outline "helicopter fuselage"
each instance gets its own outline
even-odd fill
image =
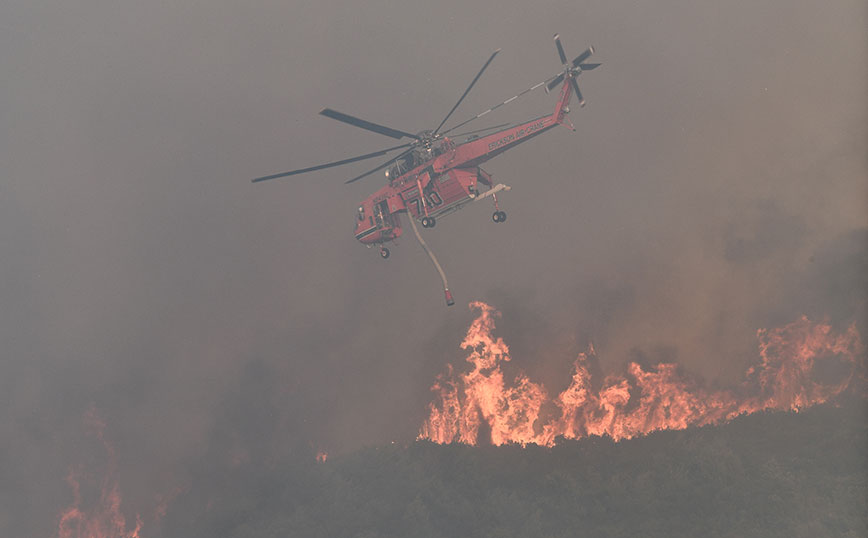
[[[553,113],[457,145],[445,137],[433,152],[437,156],[425,160],[399,175],[393,173],[389,183],[362,201],[357,210],[355,236],[360,242],[370,245],[379,244],[396,239],[402,235],[403,231],[398,217],[399,213],[409,213],[410,217],[418,220],[438,218],[458,210],[481,195],[480,184],[490,188],[493,184],[491,176],[478,166],[494,157],[563,123],[569,110],[567,106],[572,93],[571,85],[565,80],[560,93],[560,97]]]

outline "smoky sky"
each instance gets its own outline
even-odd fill
[[[182,482],[190,462],[272,457],[307,450],[342,451],[416,437],[435,374],[464,359],[458,346],[471,315],[464,304],[483,299],[503,311],[499,332],[513,348],[514,362],[555,392],[564,387],[572,358],[592,341],[605,368],[616,369],[637,352],[659,352],[720,384],[737,380],[755,355],[756,329],[786,323],[803,314],[864,327],[868,214],[868,52],[865,2],[756,1],[712,2],[455,2],[133,2],[10,0],[0,6],[0,468],[0,535],[50,536],[57,511],[72,500],[64,478],[69,467],[100,456],[85,436],[82,416],[92,406],[102,414],[118,454],[123,489],[140,505]],[[602,67],[579,78],[588,105],[569,114],[576,132],[560,127],[491,161],[484,169],[514,189],[500,198],[510,220],[495,226],[489,205],[478,204],[440,221],[426,236],[448,274],[458,305],[445,309],[436,273],[410,233],[401,239],[387,262],[352,238],[354,207],[384,181],[378,174],[348,186],[343,181],[377,164],[376,160],[252,186],[250,178],[387,148],[395,141],[316,115],[326,106],[412,133],[437,125],[493,50],[503,49],[454,116],[453,125],[554,74],[561,68],[551,37],[557,31],[571,57],[593,44]],[[478,127],[533,117],[551,111],[556,97],[538,90]]]

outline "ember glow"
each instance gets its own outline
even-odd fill
[[[460,347],[469,351],[470,372],[458,374],[450,364],[432,387],[436,399],[429,405],[429,415],[421,427],[419,438],[441,443],[457,442],[474,445],[480,442],[480,428],[490,429],[490,442],[495,445],[510,443],[552,446],[558,437],[576,439],[594,435],[606,435],[618,440],[644,435],[657,430],[678,429],[715,423],[766,409],[797,410],[829,401],[858,385],[862,391],[865,383],[863,347],[855,325],[838,334],[827,324],[813,322],[803,317],[783,327],[758,331],[759,362],[748,369],[741,385],[730,390],[710,390],[680,372],[677,364],[661,363],[647,369],[636,362],[630,363],[625,374],[610,375],[599,381],[591,377],[589,366],[596,357],[592,346],[576,358],[572,378],[568,387],[552,399],[541,384],[533,382],[523,373],[508,381],[500,366],[510,359],[509,350],[502,338],[493,335],[498,312],[485,303],[475,302],[469,306],[479,310],[479,316],[473,321]],[[552,407],[556,412],[543,412]]]
[[[92,408],[86,417],[89,428],[100,442],[108,456],[108,462],[101,474],[102,478],[94,481],[82,468],[73,469],[66,478],[73,492],[73,503],[60,514],[57,538],[139,538],[142,525],[141,518],[136,514],[134,525],[129,525],[121,509],[122,500],[118,480],[117,462],[114,448],[105,438],[105,423],[97,414]],[[82,493],[82,489],[91,489],[91,485],[95,490],[94,499]]]

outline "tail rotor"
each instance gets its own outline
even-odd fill
[[[584,63],[594,52],[594,48],[590,47],[575,58],[572,62],[568,62],[565,52],[560,40],[559,34],[555,34],[554,39],[560,60],[563,66],[563,71],[551,80],[546,86],[546,90],[549,91],[561,84],[565,78],[568,78],[579,102],[579,106],[584,106],[585,102],[578,85],[575,79],[584,71],[590,71],[601,65],[600,63]]]

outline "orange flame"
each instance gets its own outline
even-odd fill
[[[85,418],[109,456],[108,464],[104,476],[99,485],[99,495],[90,509],[82,508],[81,484],[83,473],[81,469],[74,469],[67,475],[67,480],[73,492],[73,503],[60,514],[58,529],[58,538],[139,538],[142,525],[141,519],[137,514],[135,526],[132,530],[127,530],[127,522],[121,510],[121,495],[117,477],[117,464],[114,450],[104,437],[105,423],[92,407]]]
[[[570,385],[552,401],[543,386],[520,374],[510,383],[505,380],[501,364],[510,360],[508,347],[500,337],[494,338],[495,318],[501,314],[485,303],[474,302],[469,305],[481,312],[469,328],[461,347],[470,352],[471,371],[457,376],[452,366],[447,364],[447,372],[439,376],[431,390],[437,394],[417,437],[440,443],[460,442],[473,445],[478,444],[481,425],[490,429],[490,442],[495,445],[508,443],[553,445],[558,436],[574,439],[595,435],[606,435],[618,440],[647,434],[655,430],[678,429],[715,423],[764,409],[797,410],[834,399],[854,385],[854,377],[864,382],[863,346],[854,325],[842,334],[835,334],[830,325],[812,322],[805,317],[778,329],[758,331],[760,362],[748,370],[741,386],[734,390],[708,390],[680,373],[676,364],[662,363],[648,369],[635,362],[629,364],[625,375],[609,375],[599,384],[592,378],[588,365],[595,357],[593,346],[576,358]],[[543,406],[552,403],[559,412],[551,419],[540,418]],[[834,372],[832,379],[822,379],[823,367]]]

